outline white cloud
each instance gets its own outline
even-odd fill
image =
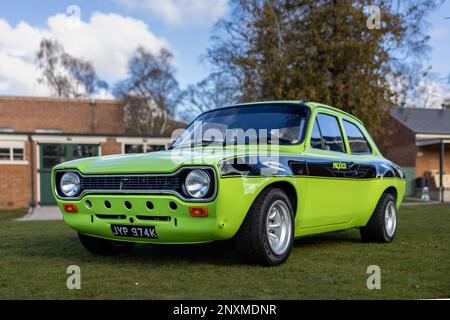
[[[91,61],[100,77],[110,82],[114,82],[126,76],[127,61],[136,47],[141,45],[154,52],[163,47],[169,47],[167,41],[154,35],[143,21],[115,14],[107,14],[95,12],[91,16],[88,21],[81,21],[76,29],[72,27],[70,17],[63,14],[59,14],[49,17],[47,21],[47,26],[42,28],[34,27],[25,22],[21,22],[15,26],[11,26],[6,20],[0,18],[0,94],[48,95],[48,89],[37,83],[38,72],[34,64],[35,56],[42,38],[48,38],[57,39],[64,47],[67,52],[73,56]]]
[[[444,83],[436,81],[430,81],[428,82],[422,82],[418,84],[417,91],[417,95],[415,104],[420,107],[427,108],[441,108],[443,103],[446,98],[450,98],[448,86]]]
[[[154,16],[163,20],[170,25],[182,26],[189,25],[198,25],[213,24],[227,13],[229,6],[229,0],[115,0],[116,2],[125,6],[131,10],[146,10]]]

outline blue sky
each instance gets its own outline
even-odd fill
[[[41,95],[46,94],[45,89],[36,85],[33,78],[36,74],[32,69],[33,55],[38,45],[40,36],[53,36],[62,42],[68,52],[76,56],[82,56],[92,61],[99,74],[111,82],[119,80],[124,74],[127,57],[141,40],[146,47],[157,49],[167,45],[174,53],[178,81],[183,88],[204,78],[209,73],[205,65],[199,58],[210,44],[210,35],[215,22],[228,13],[229,0],[82,0],[48,0],[34,1],[16,0],[0,2],[0,94],[18,94]],[[428,62],[441,78],[450,75],[450,19],[445,19],[450,13],[450,1],[446,1],[441,8],[430,16],[429,33],[431,37],[430,44],[432,48]],[[67,26],[67,8],[73,4],[80,8],[82,27],[76,30],[64,30]]]
[[[430,23],[429,34],[431,36],[430,43],[432,50],[429,61],[433,68],[433,71],[438,72],[444,75],[450,75],[450,1],[447,0],[440,8],[432,13],[428,19]]]

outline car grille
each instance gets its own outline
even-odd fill
[[[215,179],[215,173],[213,168],[204,166],[194,166],[190,167],[183,167],[172,173],[152,173],[108,174],[100,174],[84,175],[73,169],[61,170],[55,171],[54,176],[55,193],[59,199],[80,199],[89,194],[143,194],[169,194],[177,196],[181,199],[196,202],[202,202],[211,200],[216,195],[217,187]],[[190,171],[195,169],[201,169],[209,174],[211,182],[211,187],[207,195],[201,198],[195,198],[188,194],[184,186],[184,182]],[[74,172],[80,180],[80,189],[76,196],[70,197],[63,194],[60,188],[61,179],[65,172]]]
[[[177,190],[180,186],[180,178],[174,175],[170,176],[144,175],[141,176],[137,175],[128,175],[126,176],[85,176],[81,177],[81,190],[132,190],[136,191],[155,190]]]

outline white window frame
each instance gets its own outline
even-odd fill
[[[7,165],[26,165],[29,163],[26,159],[26,153],[25,142],[23,141],[4,141],[0,140],[0,148],[3,149],[9,149],[10,160],[0,160],[0,165],[6,164]],[[23,160],[14,160],[13,149],[22,149],[23,151]]]

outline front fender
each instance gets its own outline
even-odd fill
[[[217,233],[217,238],[224,239],[233,237],[239,229],[252,205],[261,192],[267,187],[277,182],[287,182],[294,186],[298,193],[301,188],[297,179],[290,177],[256,177],[236,176],[219,179],[219,189],[216,204],[216,215],[219,226]],[[299,203],[294,210],[298,211]]]

